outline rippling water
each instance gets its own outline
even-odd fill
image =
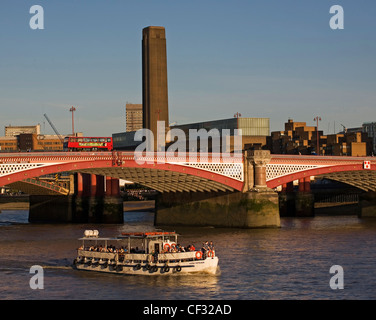
[[[4,211],[0,215],[0,299],[161,299],[165,300],[180,299],[218,299],[222,300],[235,299],[247,300],[256,299],[376,299],[376,220],[363,220],[353,216],[342,216],[306,218],[282,218],[280,229],[244,229],[178,227],[174,230],[181,234],[180,243],[186,245],[192,242],[199,246],[204,240],[213,241],[219,258],[220,271],[219,275],[165,276],[146,277],[138,276],[126,276],[79,271],[72,269],[71,264],[75,256],[75,249],[80,244],[77,240],[85,229],[99,229],[102,236],[114,236],[122,232],[155,230],[153,223],[153,213],[125,213],[125,222],[121,225],[33,224],[28,223],[28,213],[24,211]],[[332,290],[329,285],[329,281],[332,276],[329,272],[331,265],[341,265],[344,270],[344,290]],[[44,290],[31,290],[29,282],[32,275],[29,271],[32,265],[41,265],[44,269]]]

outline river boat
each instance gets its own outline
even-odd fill
[[[208,250],[203,252],[192,247],[187,251],[182,249],[178,243],[178,234],[174,232],[145,232],[123,233],[119,236],[114,238],[100,237],[98,230],[86,230],[83,237],[78,239],[82,241],[81,247],[77,249],[77,256],[73,263],[76,269],[81,270],[130,275],[161,275],[182,274],[201,273],[216,274],[219,260],[214,250]]]

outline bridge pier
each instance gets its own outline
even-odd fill
[[[294,191],[293,182],[290,182],[282,186],[282,190],[279,194],[279,206],[280,216],[282,217],[295,216],[295,195]]]
[[[279,195],[279,199],[280,215],[283,217],[314,217],[314,196],[311,191],[310,184],[310,177],[306,177],[299,180],[298,190],[294,193],[293,182],[290,182],[282,186],[282,190]]]
[[[247,228],[271,228],[280,227],[280,222],[278,198],[278,193],[268,188],[266,184],[266,165],[270,160],[270,151],[264,150],[254,150],[246,152],[245,159],[245,166],[244,170],[245,186],[243,192],[172,192],[159,194],[156,202],[155,225],[179,225],[202,226],[230,227]]]
[[[295,194],[295,217],[313,217],[314,215],[314,195],[310,192],[298,192],[296,193]]]
[[[109,181],[111,187],[105,191],[105,181],[104,176],[75,173],[74,193],[68,196],[30,196],[29,222],[68,223],[123,223],[123,202],[119,192],[119,180],[117,179],[106,177],[106,182]]]
[[[252,203],[253,205],[247,208],[250,216],[251,216],[255,226],[259,226],[280,227],[279,197],[277,192],[267,187],[266,178],[267,180],[266,171],[267,164],[271,161],[271,155],[269,150],[247,150],[245,153],[244,169],[245,175],[245,180],[243,192]]]
[[[232,193],[220,192],[170,192],[158,195],[156,202],[155,225],[158,226],[166,225],[173,226],[181,225],[190,226],[206,226],[225,227],[248,228],[256,228],[279,227],[280,223],[279,215],[274,214],[278,209],[278,199],[274,193],[258,193],[249,192],[245,193],[239,192]]]
[[[358,214],[360,218],[376,218],[376,192],[369,192],[371,191],[364,193],[359,195],[359,214]]]

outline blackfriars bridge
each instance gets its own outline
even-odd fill
[[[376,160],[372,157],[343,157],[292,155],[275,155],[266,150],[248,150],[237,156],[231,155],[209,154],[205,157],[166,156],[157,154],[143,154],[131,152],[56,152],[0,153],[0,186],[13,186],[22,190],[27,186],[30,193],[45,194],[30,198],[30,210],[35,207],[35,212],[49,211],[44,216],[36,216],[34,220],[47,219],[83,221],[90,217],[100,217],[99,222],[121,222],[123,209],[119,199],[119,179],[131,181],[159,191],[160,195],[156,203],[156,224],[202,224],[241,227],[258,227],[279,226],[279,207],[277,189],[287,193],[292,190],[293,182],[298,180],[300,197],[298,207],[304,211],[311,207],[310,192],[310,184],[312,177],[324,178],[345,183],[360,189],[367,193],[362,210],[363,216],[372,215],[376,208]],[[72,172],[69,189],[46,184],[42,185],[38,177],[63,172]],[[65,208],[59,213],[57,208],[64,203],[69,209]],[[108,212],[102,214],[103,208],[111,208]],[[62,195],[54,198],[51,194]]]

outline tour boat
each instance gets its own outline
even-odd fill
[[[159,232],[123,233],[119,236],[114,238],[100,237],[98,230],[86,230],[83,237],[78,240],[82,240],[82,246],[77,249],[77,257],[74,261],[74,265],[76,269],[81,270],[104,272],[118,274],[141,275],[159,275],[180,274],[201,273],[216,274],[218,266],[218,258],[215,254],[214,248],[210,248],[205,252],[196,249],[192,246],[186,249],[182,249],[177,240],[178,236],[175,232]]]

